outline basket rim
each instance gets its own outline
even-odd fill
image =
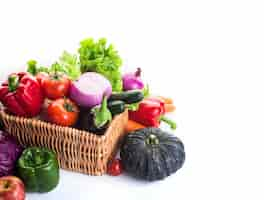
[[[42,120],[35,117],[31,118],[24,117],[18,116],[13,115],[8,113],[4,111],[3,107],[1,108],[0,109],[0,120],[6,118],[4,119],[9,118],[12,120],[18,119],[23,120],[25,120],[25,122],[37,122],[41,124],[42,125],[46,125],[46,126],[55,128],[57,127],[65,129],[65,131],[72,131],[76,132],[77,130],[78,134],[93,134],[94,137],[98,140],[102,142],[106,140],[107,137],[111,134],[109,130],[110,127],[111,128],[110,124],[103,135],[98,135],[95,133],[90,132],[88,131],[82,130],[72,127],[62,126],[58,125],[45,121]],[[118,115],[114,117],[112,121],[121,116],[119,115]]]

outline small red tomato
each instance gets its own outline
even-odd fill
[[[67,96],[68,94],[71,82],[69,78],[64,74],[62,73],[56,72],[51,74],[43,79],[42,80],[42,86],[44,93],[46,97],[53,100],[61,98]]]
[[[62,98],[54,101],[48,106],[47,111],[47,116],[49,121],[58,125],[65,126],[71,126],[75,124],[78,118],[79,112],[78,106],[72,101],[70,99]]]
[[[25,188],[23,182],[18,178],[14,176],[5,176],[0,178],[0,199],[3,200],[24,200],[25,198]]]
[[[109,163],[107,170],[107,172],[109,175],[116,176],[120,175],[123,171],[123,169],[122,164],[120,159],[114,159],[113,161]]]

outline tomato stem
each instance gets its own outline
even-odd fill
[[[74,112],[74,108],[73,107],[70,103],[66,101],[64,104],[65,105],[63,105],[67,112]]]

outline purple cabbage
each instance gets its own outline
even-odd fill
[[[9,175],[13,175],[15,169],[16,163],[16,162],[20,156],[23,150],[23,149],[17,142],[14,138],[7,133],[4,132],[0,130],[0,177]]]

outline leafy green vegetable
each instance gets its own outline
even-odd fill
[[[72,80],[76,80],[81,74],[80,68],[80,64],[79,64],[77,55],[74,55],[69,53],[65,51],[64,51],[60,58],[59,59],[59,63],[61,67],[61,68]]]
[[[121,71],[120,69],[122,64],[122,60],[115,49],[113,45],[111,44],[108,46],[106,45],[107,41],[105,38],[101,38],[96,43],[91,37],[80,42],[80,46],[79,51],[80,56],[81,72],[92,71],[99,73],[103,75],[111,82],[113,91],[118,91],[118,92],[122,91],[122,78]]]
[[[35,75],[40,72],[45,72],[49,73],[54,72],[62,72],[66,74],[70,79],[75,80],[81,75],[80,66],[77,55],[74,55],[64,51],[59,59],[59,61],[51,65],[51,67],[47,67],[37,66],[37,61],[33,60],[29,60],[27,63],[28,66],[27,71],[33,75]]]

